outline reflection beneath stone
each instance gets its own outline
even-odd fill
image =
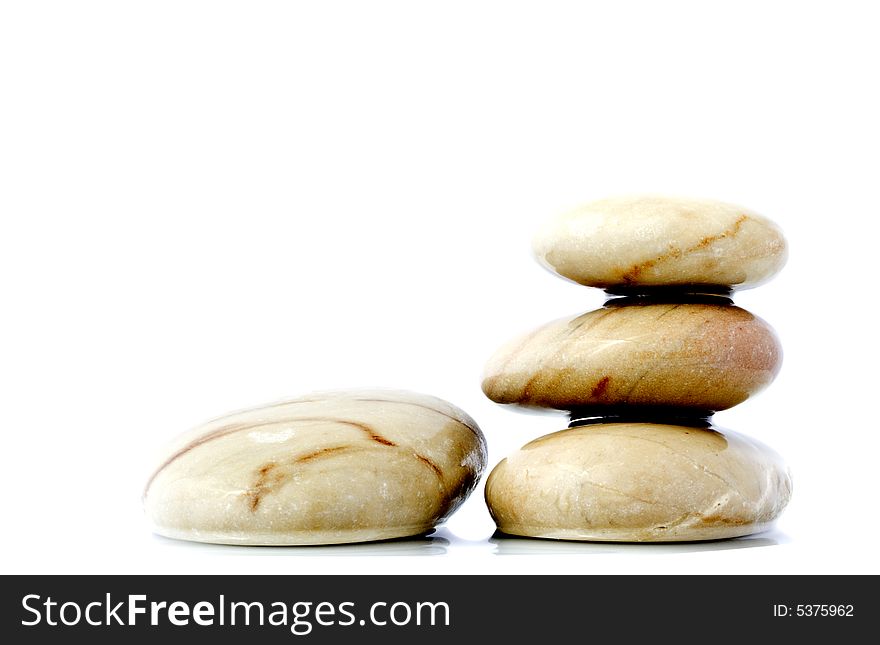
[[[224,555],[255,556],[328,556],[332,557],[349,556],[433,556],[446,554],[450,542],[446,537],[428,535],[375,542],[333,545],[309,546],[248,546],[220,545],[204,543],[195,543],[167,538],[156,535],[155,539],[169,547],[218,551],[223,551]]]
[[[557,555],[580,554],[605,555],[616,553],[631,555],[636,554],[683,553],[713,551],[774,546],[787,543],[788,539],[784,534],[775,531],[733,539],[696,542],[635,543],[617,542],[586,542],[530,538],[523,538],[509,535],[496,531],[488,541],[494,545],[493,554],[498,555]]]

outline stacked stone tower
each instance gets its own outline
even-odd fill
[[[744,401],[774,380],[781,363],[781,348],[770,325],[731,303],[733,290],[755,286],[773,276],[786,261],[786,243],[779,229],[766,218],[737,206],[716,202],[648,197],[609,199],[580,208],[546,225],[535,240],[535,254],[543,264],[566,279],[605,290],[608,297],[603,308],[546,325],[500,349],[488,363],[482,386],[487,396],[498,403],[568,411],[572,419],[569,428],[537,439],[502,461],[486,480],[486,500],[501,532],[523,536],[596,541],[682,541],[730,538],[766,530],[780,514],[790,498],[790,474],[774,451],[754,439],[711,426],[711,415]]]

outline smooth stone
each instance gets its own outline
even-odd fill
[[[611,305],[576,317],[554,321],[502,347],[487,363],[482,384],[483,392],[496,403],[567,410],[607,406],[673,406],[711,412],[731,408],[767,386],[780,370],[782,351],[777,337],[768,323],[735,305],[689,304],[647,304]]]
[[[766,530],[783,511],[791,494],[791,477],[777,454],[759,442],[734,432],[645,423],[614,423],[575,427],[536,439],[498,464],[488,477],[485,492],[490,512],[501,532],[514,535],[568,540],[645,542],[692,541],[739,537]]]
[[[535,237],[533,247],[538,260],[550,270],[577,283],[595,287],[681,285],[720,285],[738,288],[753,287],[769,279],[781,269],[787,258],[786,242],[779,228],[765,217],[736,205],[713,201],[647,196],[636,196],[602,200],[581,207],[548,222]]]
[[[403,391],[361,390],[323,393],[234,413],[202,425],[177,439],[168,449],[146,487],[144,498],[145,511],[156,533],[173,538],[225,544],[268,545],[332,544],[381,540],[424,534],[448,517],[471,493],[486,466],[486,440],[475,422],[460,409],[438,398]]]

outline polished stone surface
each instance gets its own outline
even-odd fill
[[[611,305],[582,315],[552,322],[502,347],[487,363],[481,388],[495,402],[569,410],[585,407],[622,406],[670,406],[711,411],[723,410],[740,403],[770,383],[780,368],[782,353],[776,335],[765,321],[736,306],[699,303]]]
[[[790,475],[777,454],[761,443],[734,432],[647,423],[592,424],[565,430],[534,440],[498,464],[487,479],[486,501],[500,531],[506,534],[568,540],[646,542],[711,540],[744,536],[768,529],[785,508],[791,493]]]
[[[647,196],[638,196],[602,200],[581,207],[548,222],[537,234],[533,246],[537,259],[551,271],[578,283],[595,287],[681,285],[723,285],[737,288],[752,287],[769,279],[779,271],[787,257],[786,242],[779,228],[766,218],[739,206],[713,201]]]
[[[169,537],[203,542],[262,545],[329,544],[378,540],[425,534],[456,510],[474,488],[487,462],[485,439],[474,421],[460,409],[435,397],[400,391],[366,390],[322,393],[231,414],[195,428],[170,445],[147,484],[144,496],[145,511],[156,533]]]

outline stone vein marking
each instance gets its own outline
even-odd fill
[[[641,498],[637,496],[606,485],[600,484],[585,478],[584,483],[596,488],[610,492],[639,502],[655,506],[660,506],[677,510],[682,510],[678,506],[654,500]]]
[[[703,516],[700,512],[694,511],[688,511],[672,521],[653,526],[648,530],[652,532],[665,531],[680,528],[688,528],[702,520]]]
[[[572,338],[575,333],[588,331],[596,327],[607,317],[615,313],[614,309],[598,310],[597,315],[591,317],[588,313],[581,316],[582,320],[573,327],[569,326],[557,333],[554,339],[557,346],[551,355],[545,357],[540,360],[540,365],[536,367],[535,371],[522,387],[518,399],[523,402],[543,401],[543,398],[537,398],[533,390],[537,388],[548,363],[556,361],[565,348],[577,342],[581,336]],[[544,383],[542,389],[549,390],[561,379],[558,373],[557,376]],[[513,353],[511,353],[505,364],[499,372],[500,373],[511,360]],[[524,342],[515,352],[525,348]],[[604,386],[600,393],[604,393]],[[517,397],[510,400],[516,401]],[[533,337],[537,332],[532,333]]]
[[[601,399],[606,392],[610,378],[609,376],[603,376],[598,382],[592,389],[590,395],[592,399]]]
[[[584,315],[585,320],[576,325],[574,329],[565,329],[563,334],[558,334],[555,339],[557,347],[549,358],[556,359],[565,348],[575,345],[583,338],[582,334],[575,338],[571,338],[575,332],[587,332],[597,327],[608,317],[618,313],[618,310],[609,308],[604,310],[596,310],[600,313],[590,319],[588,314]]]
[[[636,379],[623,397],[626,402],[630,402],[633,394],[643,380],[651,373],[657,369],[659,362],[655,359],[646,367]],[[655,320],[655,322],[661,318],[682,306],[681,303],[674,305],[659,315]],[[690,335],[687,333],[681,333],[680,336],[685,336]],[[694,364],[699,366],[703,364],[698,362]]]
[[[677,518],[670,522],[664,522],[649,528],[649,532],[654,532],[667,530],[681,527],[686,522],[690,519],[695,519],[698,515],[689,511],[684,513]]]
[[[718,234],[705,237],[696,244],[683,250],[674,247],[655,258],[649,259],[634,265],[622,273],[622,278],[625,283],[634,283],[643,272],[654,267],[658,264],[705,248],[722,239],[736,236],[739,232],[743,224],[749,219],[748,215],[742,214],[734,223],[732,227]]]
[[[437,478],[439,486],[440,507],[446,507],[454,497],[457,489],[460,495],[462,490],[467,490],[466,480],[462,481],[461,485],[457,488],[454,486],[451,488],[447,486],[442,470],[435,462],[425,456],[413,451],[413,455],[422,463],[430,468]]]
[[[434,462],[428,458],[418,453],[414,453],[415,457],[420,461],[426,465],[433,470],[442,483],[443,481],[443,474],[441,468]]]
[[[246,424],[240,423],[222,427],[208,433],[197,438],[174,453],[162,463],[150,477],[145,487],[143,496],[145,497],[150,487],[158,474],[174,461],[184,454],[197,447],[207,442],[242,430],[273,425],[280,422],[270,422],[272,423],[254,424]]]
[[[461,419],[436,408],[418,403],[407,401],[400,401],[372,398],[359,398],[351,400],[366,402],[375,402],[408,405],[435,412],[440,415],[458,423],[464,426],[476,434],[476,422],[465,414],[465,419]]]
[[[651,531],[659,531],[692,526],[698,523],[709,525],[716,524],[746,524],[750,522],[718,515],[718,508],[726,505],[729,500],[729,492],[724,492],[721,495],[710,501],[705,510],[701,511],[697,510],[686,512],[671,522],[663,523],[650,528]]]
[[[270,493],[289,478],[290,473],[278,469],[279,464],[273,461],[267,463],[258,469],[256,482],[243,494],[248,501],[249,508],[253,513],[257,510],[264,496]],[[338,446],[323,448],[292,459],[284,465],[289,466],[294,466],[354,448],[350,445]]]
[[[639,436],[627,434],[622,434],[603,432],[596,430],[594,425],[590,430],[591,434],[601,435],[613,437],[619,437],[623,436],[632,439],[657,444],[695,466],[704,473],[720,481],[726,485],[730,491],[736,493],[741,499],[745,501],[745,499],[741,492],[733,484],[704,466],[692,458],[660,441]]]
[[[639,385],[646,377],[650,373],[656,368],[656,363],[652,363],[651,365],[644,370],[642,372],[637,379],[636,379],[623,397],[623,400],[629,403],[636,389]]]
[[[269,487],[269,480],[278,480],[278,474],[273,472],[277,466],[273,461],[263,466],[258,470],[258,477],[256,483],[244,494],[249,500],[250,511],[255,511],[259,505],[262,495],[266,492]]]
[[[668,314],[682,306],[681,303],[670,306],[666,311],[665,311],[655,318],[655,323],[658,319],[659,320]]]
[[[379,398],[359,398],[340,399],[344,401],[373,402],[409,405],[438,413],[443,416],[459,423],[472,431],[475,431],[476,422],[466,415],[464,420],[449,414],[435,407],[410,401],[403,401]],[[299,399],[288,401],[283,401],[243,411],[245,412],[274,408],[303,403],[316,403],[329,402],[335,400],[332,398],[323,398],[319,399]]]
[[[291,477],[288,470],[304,463],[308,463],[346,451],[356,450],[359,446],[351,445],[339,445],[320,449],[294,458],[282,464],[272,461],[265,464],[256,471],[256,482],[242,495],[247,499],[250,512],[256,512],[265,496],[271,493]],[[429,467],[436,476],[443,490],[443,496],[448,495],[442,470],[434,461],[414,451],[412,455],[419,461]],[[384,445],[398,446],[392,443],[386,443],[379,441]],[[279,470],[279,465],[287,467]]]
[[[584,319],[572,328],[567,330],[567,333],[563,335],[563,338],[567,338],[577,332],[590,330],[597,326],[603,319],[616,312],[616,310],[612,308],[608,308],[603,310],[599,310],[599,313],[591,318],[588,314],[581,315]]]
[[[362,431],[372,440],[387,446],[395,446],[398,445],[377,433],[373,428],[366,424],[360,422],[330,417],[301,417],[269,422],[247,424],[239,423],[219,428],[197,438],[174,453],[163,463],[157,469],[148,480],[144,492],[145,498],[153,482],[160,472],[176,460],[193,449],[206,443],[234,433],[275,425],[297,422],[324,422],[337,423],[352,426]]]
[[[293,460],[293,463],[302,463],[312,461],[318,458],[326,456],[343,450],[349,449],[353,446],[337,446],[335,447],[323,448],[299,457]]]

